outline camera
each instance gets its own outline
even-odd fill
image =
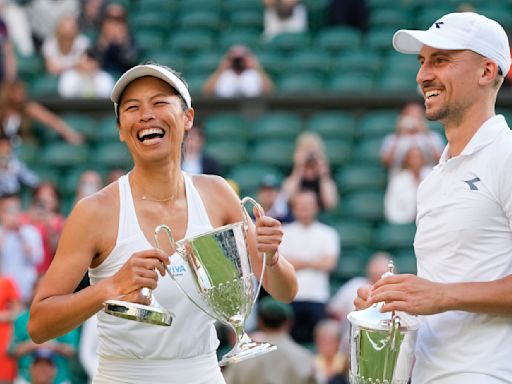
[[[232,58],[232,67],[234,71],[239,72],[243,72],[246,68],[246,61],[244,56],[236,56]]]

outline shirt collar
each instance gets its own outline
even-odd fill
[[[495,115],[484,122],[480,128],[475,133],[471,139],[461,152],[460,156],[467,156],[473,154],[494,141],[499,132],[506,128],[508,129],[505,119],[502,115]],[[447,144],[439,160],[439,164],[445,164],[450,158],[450,148]]]

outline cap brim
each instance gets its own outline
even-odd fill
[[[133,81],[138,78],[146,76],[150,76],[158,78],[164,81],[173,87],[183,98],[190,109],[191,105],[191,98],[188,90],[184,83],[174,74],[164,68],[151,64],[143,65],[136,66],[127,71],[119,78],[111,92],[111,100],[116,104],[118,104],[120,97],[127,86]]]
[[[430,30],[425,31],[419,30],[399,30],[394,34],[392,42],[394,49],[401,53],[410,54],[415,54],[419,53],[424,45],[439,49],[452,50],[466,49],[466,47],[452,40],[431,32]]]

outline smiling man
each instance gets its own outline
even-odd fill
[[[164,244],[163,250],[158,249],[153,235],[156,227],[164,223],[171,229],[176,240],[201,234],[221,226],[244,220],[239,199],[224,178],[207,175],[189,175],[181,170],[181,151],[184,135],[193,125],[194,113],[189,92],[184,80],[170,68],[154,64],[144,64],[128,70],[117,82],[111,96],[118,119],[119,136],[131,153],[134,165],[131,171],[103,189],[79,201],[68,218],[54,259],[36,294],[31,309],[29,332],[34,341],[40,343],[73,329],[98,312],[99,369],[92,383],[218,384],[225,383],[216,360],[218,341],[213,320],[195,306],[169,277],[158,280],[158,272],[164,277],[166,265],[174,272],[187,292],[195,292],[195,286],[188,266],[174,251],[170,244]],[[268,254],[266,272],[262,284],[271,295],[281,301],[290,302],[298,291],[294,268],[276,252],[282,237],[281,223],[269,217],[257,215],[256,226],[250,225],[248,234],[249,250],[254,272],[258,277],[263,266],[262,251]],[[101,310],[105,301],[114,299],[149,305],[149,298],[141,293],[143,288],[150,288],[159,304],[167,311],[175,314],[170,327],[146,324],[112,316]],[[92,285],[76,293],[72,293],[87,269]]]
[[[510,383],[512,376],[512,249],[512,134],[503,116],[495,114],[495,104],[498,91],[511,65],[509,42],[506,33],[498,23],[476,13],[451,13],[438,20],[426,31],[399,30],[393,37],[393,46],[400,52],[418,55],[420,66],[416,79],[423,92],[427,118],[440,121],[444,126],[448,143],[438,164],[418,189],[417,231],[414,243],[419,276],[397,275],[381,279],[371,287],[360,288],[355,303],[359,309],[384,301],[383,311],[399,310],[423,316],[416,347],[416,359],[411,383],[461,384],[487,384]]]

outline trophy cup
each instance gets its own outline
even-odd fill
[[[350,322],[350,366],[349,379],[351,384],[408,384],[410,377],[413,363],[414,349],[419,322],[417,318],[402,312],[381,313],[380,309],[384,303],[380,302],[364,310],[350,312],[347,317]],[[388,266],[388,271],[383,276],[392,275],[394,267],[391,261]]]
[[[202,234],[175,242],[170,228],[165,225],[160,225],[154,230],[158,248],[158,235],[162,229],[167,233],[169,240],[176,251],[188,265],[194,282],[201,297],[209,309],[205,308],[189,295],[174,276],[169,267],[167,268],[170,276],[176,283],[179,289],[201,310],[213,318],[233,328],[236,334],[237,341],[233,349],[222,358],[218,365],[223,366],[275,350],[275,346],[268,343],[254,342],[247,334],[244,328],[245,321],[250,313],[259,293],[264,272],[266,255],[263,253],[262,269],[258,284],[256,283],[249,256],[246,239],[248,228],[248,214],[244,206],[245,202],[251,202],[263,216],[263,209],[255,200],[249,197],[245,197],[240,202],[244,216],[244,221],[223,226]]]

